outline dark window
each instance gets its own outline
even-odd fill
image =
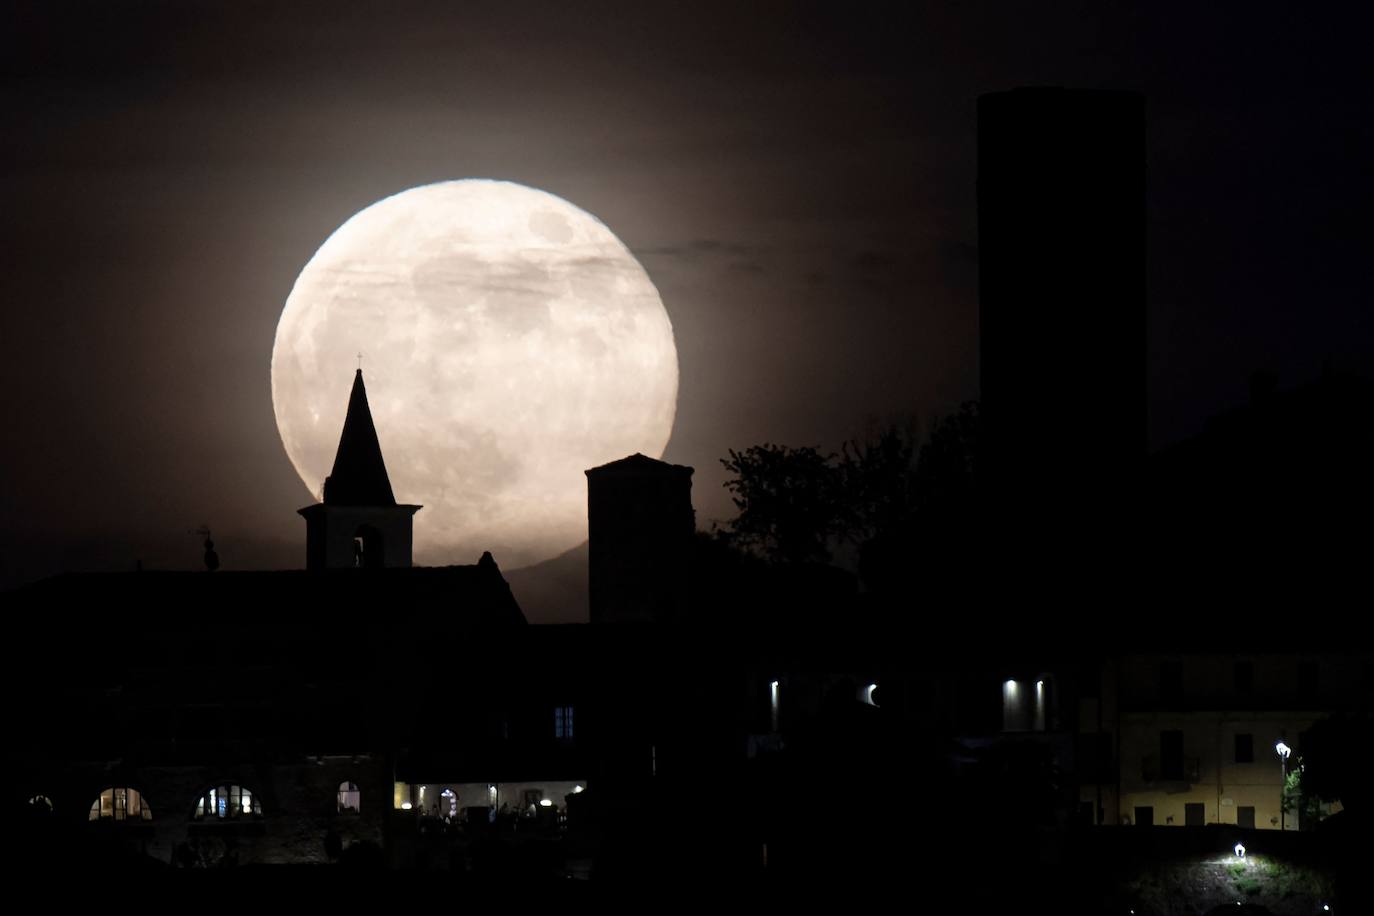
[[[1080,733],[1076,738],[1076,759],[1081,780],[1088,783],[1105,782],[1113,779],[1113,735],[1107,731],[1098,733]]]
[[[1171,780],[1182,780],[1184,776],[1183,745],[1183,734],[1181,730],[1160,731],[1160,775],[1162,779]]]
[[[1234,666],[1234,685],[1236,693],[1243,696],[1247,696],[1253,693],[1254,687],[1254,674],[1253,663],[1249,661],[1237,661]]]
[[[1148,827],[1153,825],[1153,806],[1136,806],[1134,810],[1135,812],[1135,825]]]
[[[1182,691],[1182,662],[1174,660],[1167,660],[1160,663],[1159,680],[1159,691],[1161,700],[1173,703],[1177,702],[1181,699]]]
[[[1240,827],[1253,829],[1255,825],[1255,808],[1252,806],[1239,806],[1237,809],[1237,823]]]
[[[1090,825],[1094,823],[1093,817],[1094,809],[1094,803],[1091,801],[1081,801],[1079,805],[1079,822],[1086,825]]]
[[[1313,660],[1300,663],[1298,671],[1298,689],[1300,700],[1309,701],[1317,699],[1320,689],[1319,670],[1318,663]]]
[[[1079,696],[1084,699],[1096,699],[1100,697],[1101,689],[1101,669],[1094,666],[1085,666],[1079,670],[1078,680]]]
[[[561,706],[554,709],[554,727],[555,737],[561,739],[572,739],[574,735],[574,706]]]
[[[1242,763],[1254,763],[1253,742],[1253,734],[1236,734],[1234,740],[1235,744],[1234,755],[1234,762],[1239,764]]]
[[[1205,826],[1205,805],[1202,803],[1185,803],[1185,820],[1186,826]]]

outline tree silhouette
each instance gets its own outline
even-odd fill
[[[844,542],[858,546],[860,571],[871,587],[890,580],[892,572],[908,573],[913,549],[965,549],[978,514],[978,459],[980,416],[977,402],[966,402],[956,414],[936,419],[924,444],[914,423],[889,425],[867,439],[845,441],[839,454],[827,454],[814,447],[797,448],[766,444],[730,454],[721,464],[733,475],[726,484],[740,513],[726,531],[727,540],[774,563],[828,563],[835,547]]]
[[[1369,715],[1346,714],[1333,716],[1315,723],[1302,737],[1303,765],[1301,785],[1303,792],[1326,801],[1340,800],[1344,808],[1366,812],[1369,806],[1368,772],[1370,756],[1374,751],[1374,720]]]
[[[977,468],[980,451],[981,418],[978,401],[963,403],[958,413],[938,419],[933,425],[930,437],[921,450],[916,472],[916,506],[918,511],[948,516],[953,514],[968,515],[976,514],[979,495]]]
[[[838,467],[839,479],[848,511],[845,538],[859,545],[907,526],[917,509],[918,455],[919,434],[914,421],[902,426],[890,425],[865,441],[851,440],[843,445]]]
[[[812,447],[797,448],[766,444],[737,452],[732,449],[721,464],[734,475],[725,485],[740,513],[729,527],[728,538],[734,543],[773,562],[795,564],[828,562],[831,555],[831,542],[845,531],[845,514],[840,497],[840,480],[833,454],[824,454]]]

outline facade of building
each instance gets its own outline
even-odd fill
[[[1302,765],[1305,733],[1316,723],[1338,712],[1355,710],[1369,701],[1370,686],[1364,682],[1369,656],[1328,652],[1280,654],[1271,652],[1182,654],[1144,653],[1123,657],[1114,667],[1118,702],[1113,719],[1119,743],[1119,804],[1113,807],[1114,823],[1142,826],[1223,824],[1247,828],[1298,830],[1307,825],[1298,804],[1282,810],[1283,784],[1288,773]]]

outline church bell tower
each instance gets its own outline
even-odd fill
[[[422,506],[397,504],[392,491],[366,395],[361,368],[355,376],[339,445],[331,474],[324,481],[322,502],[298,510],[307,523],[307,570],[410,567],[412,563],[413,516]]]

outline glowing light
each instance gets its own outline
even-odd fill
[[[539,805],[542,807],[551,807],[553,803],[550,799],[544,798],[539,800]]]
[[[1285,760],[1288,759],[1291,753],[1291,748],[1281,740],[1275,744],[1276,753]]]
[[[575,785],[573,791],[574,795],[580,793],[584,791],[584,787],[581,785]]]
[[[1021,683],[1014,679],[1009,679],[1003,682],[1003,729],[1007,731],[1025,731],[1032,727],[1031,717],[1033,710],[1027,709],[1021,694]]]
[[[437,183],[402,191],[358,211],[326,240],[300,273],[281,314],[270,361],[273,404],[283,447],[308,491],[318,496],[333,462],[360,350],[372,413],[397,501],[425,506],[414,519],[415,560],[430,565],[473,562],[488,549],[506,570],[543,562],[587,539],[586,470],[637,452],[657,458],[668,444],[676,412],[679,369],[671,322],[652,280],[627,247],[598,218],[551,194],[510,182],[472,179]]]
[[[871,683],[864,688],[862,696],[862,700],[865,704],[876,707],[878,704],[873,700],[873,695],[879,686],[875,683]]]
[[[1234,852],[1237,858],[1245,858],[1246,852],[1246,848],[1241,842],[1237,842],[1234,848]]]
[[[412,805],[410,801],[406,801],[401,804],[401,810],[412,810]]]

